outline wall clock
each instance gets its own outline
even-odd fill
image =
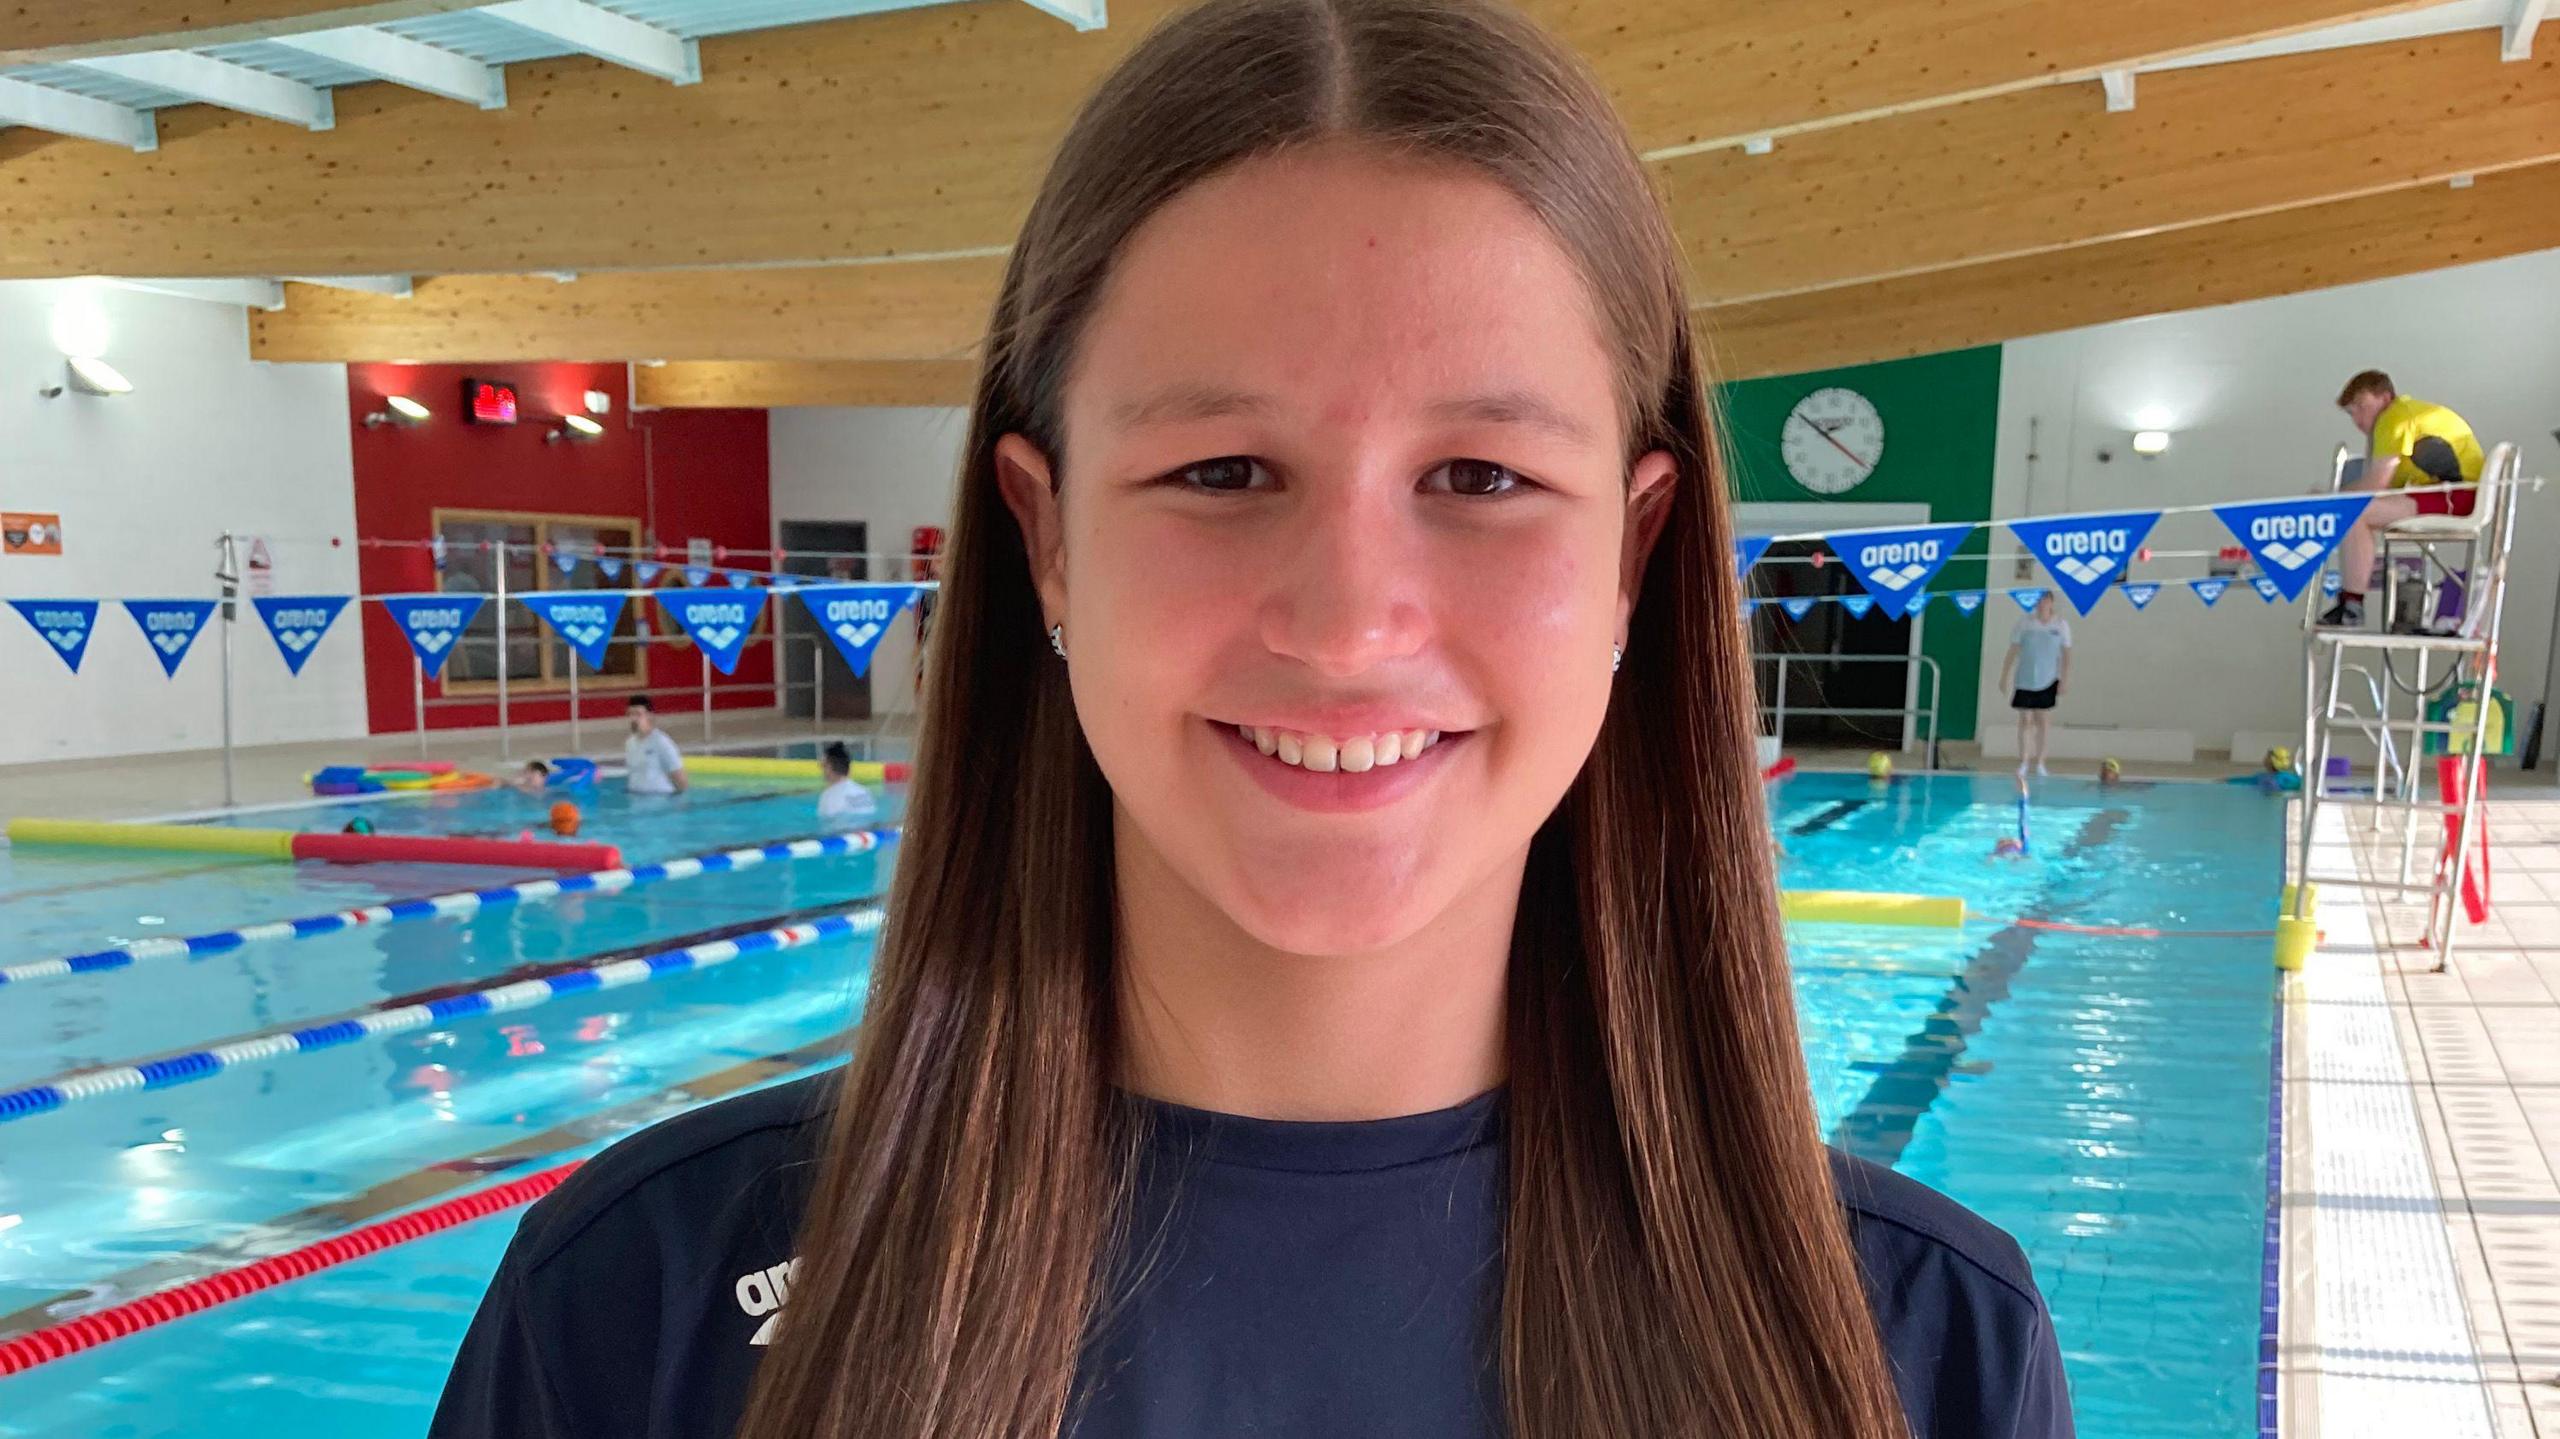
[[[1870,477],[1883,457],[1884,425],[1873,403],[1855,391],[1837,386],[1814,390],[1795,405],[1781,429],[1781,454],[1792,477],[1811,492],[1835,496],[1853,489]]]

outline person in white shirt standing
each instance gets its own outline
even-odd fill
[[[868,789],[850,778],[851,756],[842,741],[830,741],[822,748],[821,765],[827,783],[818,800],[818,819],[831,829],[854,826],[868,822],[876,814],[877,802]]]
[[[2018,772],[2023,777],[2031,765],[2037,775],[2046,775],[2051,713],[2067,683],[2070,664],[2071,633],[2067,621],[2058,618],[2053,591],[2042,592],[2031,615],[2021,618],[2014,630],[2002,671],[2001,688],[2012,688],[2012,706],[2018,718],[2020,762]]]
[[[672,738],[656,727],[653,702],[646,695],[634,695],[627,709],[630,734],[626,739],[624,755],[627,791],[632,794],[672,795],[684,792],[689,785],[681,755]]]

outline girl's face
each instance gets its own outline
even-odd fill
[[[1407,939],[1472,893],[1509,899],[1529,842],[1584,763],[1601,724],[1640,566],[1665,513],[1674,462],[1658,452],[1627,465],[1612,364],[1579,273],[1531,212],[1489,179],[1346,147],[1325,147],[1251,162],[1180,195],[1133,234],[1088,322],[1064,394],[1064,457],[1006,436],[997,468],[1028,537],[1048,618],[1061,622],[1084,736],[1114,791],[1124,872],[1171,876],[1257,941],[1294,954],[1359,954]]]

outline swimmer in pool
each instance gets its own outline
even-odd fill
[[[529,796],[537,796],[547,792],[550,780],[550,767],[542,761],[534,760],[526,763],[517,777],[510,782],[510,787]]]

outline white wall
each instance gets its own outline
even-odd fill
[[[275,593],[354,593],[357,580],[346,372],[338,365],[270,365],[249,360],[245,310],[74,281],[0,282],[0,509],[60,513],[66,538],[62,557],[0,557],[0,598],[213,597],[216,539],[224,529],[267,536],[275,559]],[[0,613],[0,763],[167,751],[220,744],[220,620],[210,623],[174,679],[165,678],[129,614],[104,605],[79,675],[74,676],[14,610]],[[342,616],[298,678],[289,676],[272,641],[244,603],[237,637],[236,726],[241,744],[362,736],[366,728],[361,648],[353,613]],[[82,312],[105,328],[104,357],[134,384],[130,395],[41,397],[38,387],[61,383],[64,360],[53,335],[57,316]]]
[[[2332,404],[2344,380],[2362,368],[2386,369],[2404,392],[2453,406],[2488,444],[2511,439],[2522,447],[2526,475],[2560,475],[2560,250],[2416,276],[2012,341],[2004,350],[1993,513],[2007,515],[2187,504],[2302,493],[2325,483],[2334,446],[2364,442]],[[2235,731],[2295,731],[2300,723],[2301,644],[2298,613],[2237,587],[2208,612],[2181,586],[2138,614],[2114,596],[2075,626],[2074,678],[2056,723],[2190,731],[2197,749],[2223,749]],[[2544,692],[2560,554],[2560,486],[2526,499],[2512,569],[2500,686],[2517,698],[2519,722]],[[2015,608],[1999,596],[1981,673],[1985,737],[2006,739],[2007,694],[1998,692],[2000,661]],[[2154,549],[2212,549],[2231,541],[2211,515],[2166,518],[2151,539]],[[2149,461],[2129,453],[2130,431],[2158,427],[2175,432],[2171,450]],[[2137,565],[2135,578],[2181,578],[2205,572],[2202,559]],[[1996,562],[1991,585],[2040,583]],[[2028,464],[2030,421],[2038,421],[2031,493]],[[2018,552],[2004,530],[1994,551]]]
[[[958,466],[968,427],[965,409],[937,408],[801,408],[772,410],[769,431],[772,517],[777,527],[787,521],[862,521],[868,524],[869,548],[877,554],[905,554],[915,526],[951,524]],[[871,669],[875,713],[914,713],[914,627],[911,619],[894,627],[875,655]],[[875,560],[873,574],[886,573]]]

